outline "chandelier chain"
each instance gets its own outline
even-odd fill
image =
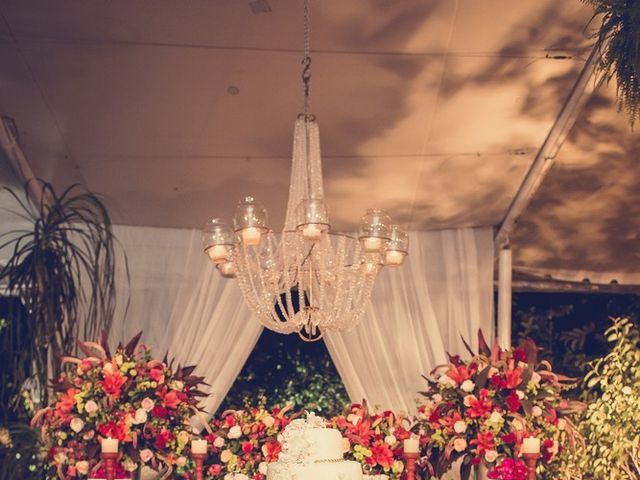
[[[304,111],[307,115],[309,108],[310,82],[311,78],[311,68],[310,45],[310,0],[304,0],[304,54],[302,63],[303,65],[303,69],[302,78],[304,86]]]

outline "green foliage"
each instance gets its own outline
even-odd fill
[[[608,80],[615,76],[617,84],[618,107],[627,111],[631,125],[640,117],[640,1],[634,0],[582,0],[594,8],[594,17],[601,16],[601,23],[599,31],[595,36],[600,55],[600,61],[598,65],[599,72]]]
[[[246,404],[255,404],[256,398],[266,397],[262,402],[271,406],[292,404],[295,410],[312,410],[323,416],[328,417],[339,414],[343,406],[350,403],[347,393],[323,342],[305,343],[293,334],[285,336],[265,330],[255,348],[219,410],[239,409]]]
[[[115,306],[115,287],[114,280],[115,266],[114,243],[110,218],[102,202],[93,194],[76,185],[69,187],[59,196],[49,183],[38,181],[26,183],[25,190],[28,201],[24,201],[9,188],[4,187],[15,199],[18,210],[13,213],[32,223],[32,228],[4,233],[0,249],[11,249],[11,256],[6,265],[0,267],[0,281],[12,295],[19,297],[27,311],[26,326],[10,317],[3,335],[11,341],[17,339],[24,340],[23,330],[29,333],[21,355],[29,357],[28,372],[15,368],[16,381],[24,383],[26,376],[35,381],[35,392],[39,389],[42,403],[46,402],[46,379],[58,373],[58,359],[65,353],[74,351],[74,341],[79,338],[96,338],[100,332],[109,328]],[[32,201],[29,193],[38,192],[39,202]],[[49,372],[48,364],[53,364],[53,372]],[[55,361],[50,362],[50,354]]]
[[[0,426],[0,480],[12,480],[16,479],[27,480],[34,480],[42,478],[41,460],[40,456],[39,445],[34,431],[24,424],[17,423],[15,424],[10,424],[5,427]]]
[[[640,330],[627,318],[612,319],[613,324],[605,333],[607,340],[614,344],[612,350],[605,356],[590,363],[590,371],[584,378],[592,400],[585,412],[581,427],[586,443],[586,449],[581,457],[581,463],[585,478],[596,480],[640,480]]]

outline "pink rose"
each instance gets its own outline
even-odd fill
[[[155,406],[155,402],[150,398],[149,397],[145,397],[141,402],[141,406],[145,411],[150,412],[153,408]]]

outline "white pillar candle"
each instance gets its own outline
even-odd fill
[[[313,241],[320,240],[322,231],[319,226],[315,224],[308,224],[303,228],[302,232],[305,239]]]
[[[119,442],[117,439],[107,438],[103,438],[101,441],[101,452],[104,453],[117,453],[119,448]]]
[[[522,454],[540,454],[541,442],[539,438],[532,437],[528,437],[523,439],[522,449],[521,450]]]
[[[382,240],[381,238],[373,237],[366,237],[364,240],[364,247],[365,251],[371,253],[380,251],[382,247]]]
[[[212,262],[216,264],[224,263],[228,257],[228,249],[226,245],[215,245],[208,248],[207,253]]]
[[[409,453],[411,454],[420,452],[419,451],[419,439],[416,437],[410,437],[412,438],[405,439],[403,443],[404,453]]]
[[[207,452],[207,441],[203,439],[193,439],[191,443],[191,448],[192,454],[206,454]]]
[[[261,236],[261,232],[259,228],[253,227],[249,227],[242,230],[242,239],[244,244],[250,246],[254,246],[260,243]]]
[[[404,259],[404,255],[402,252],[394,250],[388,250],[385,255],[385,265],[397,266],[402,264]]]

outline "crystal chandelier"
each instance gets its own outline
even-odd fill
[[[245,197],[236,207],[232,228],[219,218],[208,221],[202,233],[204,252],[224,277],[236,278],[244,298],[254,315],[267,329],[286,334],[297,332],[303,340],[314,341],[321,338],[324,331],[349,329],[357,325],[369,302],[376,277],[382,266],[401,266],[408,252],[408,237],[383,210],[371,209],[362,217],[357,237],[332,231],[324,198],[318,125],[314,116],[308,112],[311,57],[309,46],[309,0],[304,1],[304,54],[303,61],[304,111],[295,121],[290,189],[284,228],[279,235],[269,229],[266,209],[252,197]]]

